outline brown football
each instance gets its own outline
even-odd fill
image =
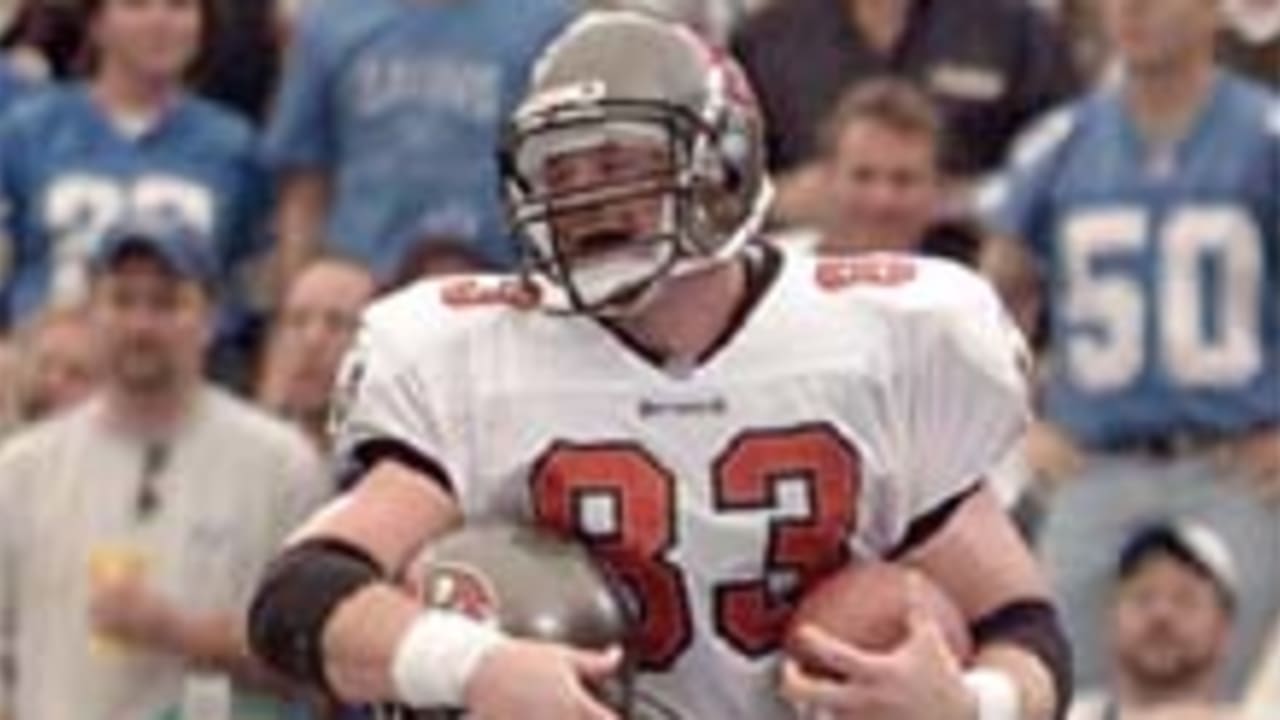
[[[937,622],[949,647],[962,664],[967,664],[973,654],[973,643],[963,614],[946,593],[923,574],[901,565],[885,562],[867,562],[848,566],[827,577],[805,595],[791,619],[786,640],[789,653],[812,671],[823,672],[795,646],[794,635],[801,625],[812,624],[847,642],[866,650],[884,652],[893,649],[906,638],[907,628],[909,578],[913,575],[918,578],[925,606]]]

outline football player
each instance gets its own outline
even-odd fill
[[[89,22],[89,81],[57,88],[20,101],[0,125],[0,197],[6,207],[4,242],[12,243],[12,272],[7,280],[0,276],[0,324],[17,324],[47,303],[65,307],[84,299],[87,289],[87,260],[92,239],[127,212],[162,213],[177,217],[201,236],[212,238],[224,277],[256,250],[262,237],[258,227],[268,196],[264,177],[254,159],[254,141],[250,126],[231,112],[186,94],[185,81],[210,29],[210,0],[90,0],[84,3]]]
[[[587,13],[548,48],[535,70],[530,93],[511,123],[502,160],[514,221],[528,245],[524,278],[464,278],[418,284],[371,307],[344,375],[337,443],[346,466],[361,477],[352,490],[300,529],[261,582],[249,622],[256,652],[287,674],[354,700],[392,699],[412,707],[463,706],[477,719],[790,718],[798,706],[858,720],[1047,720],[1066,701],[1067,649],[1033,560],[983,481],[983,473],[1021,433],[1027,415],[1020,340],[988,284],[949,262],[890,255],[825,261],[783,255],[754,240],[768,200],[756,106],[740,71],[686,30],[638,15]],[[432,611],[388,582],[424,544],[460,525],[491,520],[532,523],[584,542],[621,582],[637,611],[627,659],[637,670],[638,708],[607,708],[586,689],[618,668],[620,655],[517,639],[460,615]],[[980,652],[967,672],[948,652],[933,621],[913,609],[908,639],[892,652],[875,655],[809,627],[798,642],[834,672],[818,678],[783,658],[782,637],[796,600],[819,578],[851,560],[888,557],[918,568],[947,590],[970,621]]]

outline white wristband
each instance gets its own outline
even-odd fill
[[[440,610],[427,610],[416,619],[398,645],[391,666],[391,678],[399,701],[413,708],[462,707],[467,683],[485,655],[508,638],[499,629],[476,621],[459,613]]]
[[[992,668],[976,668],[965,673],[963,677],[964,685],[976,700],[978,711],[977,720],[1021,720],[1021,701],[1017,684],[1008,673]]]

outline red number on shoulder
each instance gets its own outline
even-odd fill
[[[540,301],[540,294],[536,286],[513,278],[495,279],[461,278],[448,282],[441,290],[441,299],[446,306],[457,308],[503,305],[523,310],[536,307]]]
[[[833,292],[855,285],[899,286],[914,280],[919,269],[910,257],[898,255],[880,254],[853,258],[825,259],[819,262],[816,269],[816,281],[822,289]]]

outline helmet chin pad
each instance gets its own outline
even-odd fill
[[[628,122],[619,127],[605,122],[591,127],[586,140],[570,146],[563,132],[531,133],[517,149],[512,161],[522,168],[516,176],[524,181],[524,196],[513,220],[524,241],[527,273],[543,283],[549,306],[560,311],[594,314],[616,314],[630,310],[691,248],[680,230],[689,214],[690,191],[676,174],[677,139],[661,128]],[[585,177],[570,171],[572,183],[546,177],[559,156],[555,152],[589,158]],[[597,162],[612,169],[597,173]]]
[[[544,283],[544,304],[554,311],[582,313],[600,316],[625,315],[635,311],[651,297],[663,278],[671,272],[679,257],[679,251],[674,236],[665,234],[650,237],[600,240],[609,247],[599,253],[572,258],[562,256],[555,240],[557,260],[542,272],[534,271],[534,277]]]

